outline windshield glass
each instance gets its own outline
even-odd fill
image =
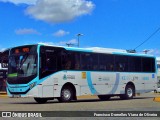
[[[8,77],[28,77],[36,74],[37,72],[37,56],[35,55],[26,53],[25,55],[14,55],[9,57],[9,68],[10,68],[8,72]]]
[[[8,70],[8,81],[12,81],[12,83],[14,78],[15,81],[13,82],[17,83],[16,80],[18,81],[18,78],[22,78],[22,77],[27,79],[27,81],[31,80],[30,76],[31,77],[32,77],[36,75],[37,73],[37,46],[35,45],[28,45],[26,46],[16,47],[11,49],[9,57]],[[25,81],[24,78],[23,81]]]

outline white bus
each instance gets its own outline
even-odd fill
[[[143,55],[132,53],[111,51],[107,49],[87,49],[67,47],[63,47],[53,46],[39,44],[37,45],[31,45],[21,46],[10,49],[8,68],[7,88],[7,92],[10,97],[33,97],[37,103],[45,103],[49,100],[56,98],[61,102],[68,102],[72,100],[76,100],[77,96],[88,95],[97,95],[100,100],[107,100],[113,96],[120,96],[121,99],[130,99],[134,97],[137,93],[143,93],[152,91],[156,88],[157,76],[157,68],[156,61],[155,57],[147,55]]]
[[[158,87],[160,87],[160,57],[157,57],[157,63],[158,71],[157,69],[158,73],[157,71],[158,75],[157,73],[158,83]]]

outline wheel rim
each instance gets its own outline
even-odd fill
[[[133,96],[133,92],[132,88],[128,88],[127,91],[127,93],[128,97],[132,97]]]
[[[67,100],[71,98],[71,92],[68,90],[64,90],[63,93],[64,99]]]

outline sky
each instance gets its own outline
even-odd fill
[[[66,46],[66,43],[73,44],[76,48],[78,43],[78,39],[77,34],[81,33],[83,35],[79,37],[79,43],[80,47],[84,48],[89,47],[98,47],[120,49],[128,50],[130,49],[134,49],[142,43],[143,41],[147,40],[143,45],[136,49],[137,52],[141,52],[145,50],[149,50],[148,54],[152,54],[159,57],[160,55],[160,31],[157,31],[157,33],[148,40],[147,39],[149,36],[153,34],[156,30],[160,28],[160,0],[0,0],[0,50],[21,45],[42,43],[55,45]]]

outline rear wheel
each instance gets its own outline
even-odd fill
[[[73,90],[69,87],[64,87],[63,89],[62,87],[61,96],[58,98],[59,102],[68,102],[72,100],[73,100]]]
[[[121,99],[132,99],[135,93],[134,87],[130,85],[127,85],[125,89],[125,94],[121,95],[120,96]]]
[[[154,90],[154,93],[157,93],[157,90]]]
[[[109,100],[111,96],[107,95],[98,95],[98,98],[103,101],[108,100]]]
[[[46,98],[34,98],[37,103],[42,104],[47,102],[49,100]]]

